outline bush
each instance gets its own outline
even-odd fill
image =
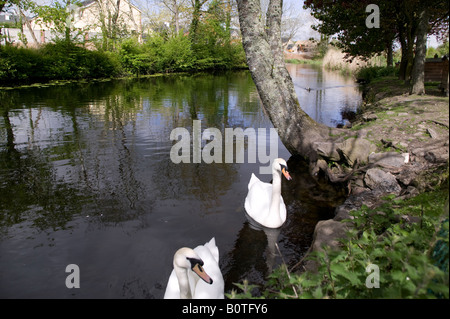
[[[39,51],[35,50],[14,47],[8,45],[0,47],[0,83],[9,85],[18,82],[30,80],[33,77],[38,79],[43,77],[44,69],[44,60]]]
[[[190,38],[182,34],[169,37],[157,34],[149,38],[146,43],[141,44],[134,38],[130,38],[123,41],[116,52],[92,51],[70,42],[63,41],[47,44],[39,49],[23,48],[12,46],[0,46],[0,85],[6,85],[21,84],[35,82],[47,82],[51,80],[62,80],[100,78],[107,78],[124,74],[143,75],[162,72],[198,71],[217,69],[228,69],[245,66],[245,54],[241,43],[219,44],[212,49],[210,43],[201,48],[197,45],[197,51],[193,50]]]
[[[117,69],[118,65],[111,58],[111,56],[101,51],[91,51],[73,44],[73,43],[61,41],[53,44],[47,44],[40,50],[43,55],[46,62],[47,62],[47,79],[78,79],[111,77],[117,75],[119,70]]]
[[[91,51],[72,43],[62,42],[47,44],[39,49],[25,48],[20,48],[12,46],[4,46],[0,48],[0,83],[10,85],[19,83],[46,82],[52,80],[61,80],[95,78],[113,77],[120,73],[120,66],[111,54],[99,51]]]
[[[165,43],[161,46],[162,56],[160,57],[163,62],[163,68],[168,71],[183,71],[192,69],[194,60],[193,52],[192,52],[190,39],[185,36],[178,36],[169,38]]]
[[[221,45],[211,51],[204,43],[193,46],[189,37],[181,35],[164,38],[162,35],[155,35],[147,39],[147,43],[139,44],[136,39],[129,39],[122,42],[119,52],[121,62],[125,70],[130,73],[135,75],[150,74],[158,72],[201,71],[216,69],[228,69],[245,66],[245,54],[243,49],[241,43],[232,43],[227,46]]]
[[[119,51],[119,60],[124,70],[129,73],[139,75],[152,73],[153,68],[153,64],[150,53],[144,51],[142,46],[140,46],[136,39],[131,38],[122,42]]]
[[[362,80],[367,83],[371,82],[372,81],[377,78],[388,76],[398,76],[398,74],[399,70],[397,68],[393,67],[388,67],[373,66],[369,67],[366,67],[362,68],[358,71],[356,76],[358,80]]]
[[[163,72],[184,71],[192,69],[194,62],[189,39],[188,37],[181,36],[169,37],[166,41],[160,34],[152,37],[144,44],[139,44],[136,39],[128,39],[122,42],[119,52],[121,62],[126,71],[134,75],[150,74],[158,72]]]

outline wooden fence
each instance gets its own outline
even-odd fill
[[[442,59],[438,58],[426,59],[425,63],[424,78],[425,82],[440,82],[439,87],[448,97],[449,89],[449,60],[447,56],[444,56]]]

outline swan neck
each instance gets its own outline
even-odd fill
[[[277,221],[277,222],[281,222],[280,210],[280,206],[281,184],[281,177],[279,173],[274,171],[273,175],[272,186],[272,193],[271,204],[269,210],[269,218],[278,220]]]
[[[192,299],[192,296],[187,273],[187,269],[182,268],[176,265],[174,265],[174,269],[178,280],[180,292],[180,299]]]
[[[275,197],[276,192],[278,195],[278,197],[281,193],[281,178],[280,174],[279,174],[275,172],[273,175],[272,184],[272,189],[273,189],[272,193],[272,197]]]

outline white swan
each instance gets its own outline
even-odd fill
[[[286,220],[286,208],[281,193],[281,172],[287,180],[291,180],[291,177],[287,170],[287,162],[283,159],[279,158],[274,160],[272,167],[272,175],[273,177],[272,184],[263,182],[260,180],[252,173],[250,181],[248,185],[248,193],[245,202],[245,209],[248,215],[255,221],[263,226],[270,228],[279,228]]]
[[[184,247],[179,249],[174,255],[173,264],[174,268],[169,278],[164,297],[164,299],[224,299],[224,280],[218,264],[219,260],[219,252],[215,242],[214,236],[210,241],[193,249]]]

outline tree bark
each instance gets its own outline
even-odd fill
[[[240,26],[247,63],[256,86],[264,108],[277,131],[282,142],[292,155],[299,155],[314,162],[317,156],[312,143],[318,141],[330,140],[330,131],[337,130],[325,126],[316,122],[301,109],[291,77],[285,67],[281,39],[281,28],[282,0],[271,0],[269,4],[266,19],[266,27],[263,23],[260,0],[237,0]]]
[[[192,2],[193,8],[192,19],[189,31],[189,35],[193,44],[197,44],[197,32],[198,26],[200,22],[201,8],[206,1],[207,0],[193,0],[193,4]]]
[[[426,53],[427,48],[426,47],[427,38],[428,30],[428,12],[427,7],[424,7],[419,15],[419,21],[417,30],[416,35],[416,52],[412,71],[411,80],[412,80],[410,94],[425,94],[424,77],[424,72]]]
[[[111,26],[111,38],[113,45],[113,49],[115,49],[116,44],[118,37],[118,28],[119,28],[118,24],[118,20],[120,12],[120,0],[117,0],[116,2],[116,6],[113,8],[115,9],[112,15],[111,20],[112,21]]]
[[[410,83],[413,64],[414,58],[414,35],[412,31],[408,29],[407,38],[407,43],[406,60],[405,79],[405,83],[408,84]]]
[[[408,25],[404,28],[400,28],[400,32],[399,36],[401,45],[401,50],[402,54],[399,75],[399,79],[405,80],[405,83],[409,83],[413,64],[414,54],[414,31],[412,25]]]
[[[407,55],[407,44],[404,29],[402,26],[399,26],[399,39],[401,46],[401,60],[399,70],[399,80],[404,80],[406,79],[406,75]]]
[[[392,67],[393,65],[393,44],[391,40],[390,42],[388,42],[386,50],[387,58],[387,67]]]

